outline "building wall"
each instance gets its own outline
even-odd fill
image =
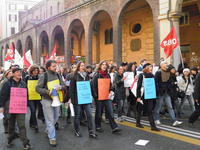
[[[189,13],[189,23],[188,25],[184,25],[180,26],[180,45],[190,45],[190,51],[183,53],[183,55],[186,59],[187,63],[191,65],[198,65],[193,62],[192,61],[192,57],[193,57],[192,53],[195,53],[195,55],[193,55],[199,59],[198,63],[200,63],[200,23],[200,14],[197,5],[194,5],[188,8],[183,8],[183,11],[187,13]]]
[[[130,12],[124,16],[123,25],[123,35],[122,33],[123,47],[122,52],[123,61],[132,62],[130,61],[135,61],[139,63],[141,59],[145,58],[151,62],[154,62],[154,52],[153,29],[153,21],[152,12],[148,5],[147,7],[141,9],[135,10],[137,11]],[[130,47],[130,44],[132,39],[140,39],[141,41],[141,49],[138,51],[132,51]],[[140,23],[142,27],[141,31],[139,33],[133,34],[131,32],[131,27],[138,23]]]

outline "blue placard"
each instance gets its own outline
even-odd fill
[[[90,82],[88,81],[78,81],[80,82],[76,82],[77,88],[77,94],[78,100],[78,104],[87,104],[92,103],[92,98],[91,89]]]
[[[153,78],[144,78],[144,99],[156,99],[156,94],[155,79]]]

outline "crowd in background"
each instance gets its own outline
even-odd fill
[[[103,61],[98,64],[90,65],[86,65],[82,62],[74,63],[70,68],[58,67],[56,61],[52,60],[47,61],[45,68],[33,65],[28,68],[25,65],[23,69],[16,65],[11,66],[9,70],[4,70],[0,67],[0,76],[1,80],[0,87],[0,109],[4,114],[3,122],[6,135],[8,133],[8,147],[12,147],[12,141],[19,136],[23,143],[24,149],[31,149],[29,138],[27,138],[25,124],[25,114],[9,114],[9,108],[10,88],[13,87],[27,88],[30,81],[38,81],[35,89],[41,97],[37,100],[32,100],[28,95],[28,106],[30,110],[29,127],[38,133],[40,130],[38,126],[38,119],[45,123],[50,145],[56,146],[56,131],[59,127],[59,116],[66,114],[66,123],[71,124],[73,115],[74,130],[75,136],[82,137],[80,129],[80,125],[88,125],[88,133],[90,138],[97,138],[96,132],[103,133],[104,131],[101,124],[103,120],[110,125],[113,134],[122,132],[116,123],[125,121],[125,116],[136,118],[136,127],[141,128],[145,128],[141,123],[142,116],[147,116],[151,127],[151,131],[160,131],[159,127],[162,121],[162,116],[169,115],[172,122],[172,126],[179,126],[184,122],[177,120],[186,116],[186,112],[185,105],[189,103],[190,113],[188,120],[188,124],[193,124],[198,118],[200,114],[200,76],[198,68],[194,67],[190,67],[185,63],[179,65],[177,70],[173,65],[169,64],[164,60],[161,60],[159,66],[149,63],[147,59],[142,59],[139,65],[135,62],[124,62],[120,65],[114,64],[110,64],[106,61]],[[91,90],[93,101],[87,104],[79,104],[78,99],[77,82],[82,81],[89,81],[91,86]],[[144,79],[151,78],[155,79],[156,98],[149,99],[145,99],[144,92]],[[62,101],[63,105],[56,107],[52,107],[52,101],[53,89],[49,89],[49,82],[55,81],[59,86],[55,87],[59,95],[61,92],[63,96]],[[99,79],[110,79],[109,86],[109,97],[106,99],[99,100]],[[132,76],[127,85],[124,84],[131,72]],[[93,120],[92,110],[95,110],[95,116]],[[105,119],[103,116],[105,113]]]

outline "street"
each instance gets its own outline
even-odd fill
[[[163,131],[159,132],[152,132],[148,126],[148,121],[144,121],[147,119],[145,116],[142,122],[145,126],[144,130],[136,128],[134,123],[135,121],[133,118],[125,117],[127,121],[120,123],[120,128],[123,130],[121,134],[116,135],[111,133],[110,125],[103,123],[104,133],[98,133],[97,132],[98,136],[97,140],[89,138],[87,130],[87,127],[81,127],[81,132],[83,137],[79,138],[74,136],[73,131],[73,124],[66,124],[64,119],[60,117],[60,128],[57,132],[57,147],[50,147],[47,136],[44,130],[46,125],[39,121],[39,128],[40,130],[38,134],[33,130],[28,127],[28,120],[26,125],[29,139],[31,140],[32,149],[37,150],[184,150],[200,150],[200,125],[199,127],[200,121],[195,122],[195,127],[188,126],[186,118],[181,120],[185,123],[180,127],[175,128],[170,126],[170,122],[169,117],[161,120],[165,125],[158,126]],[[6,136],[3,132],[3,128],[2,121],[0,121],[0,150],[8,150],[6,146]],[[21,140],[17,139],[13,142],[14,146],[10,150],[21,150],[22,148]],[[149,140],[149,143],[145,146],[139,146],[134,144],[140,139],[143,140]]]

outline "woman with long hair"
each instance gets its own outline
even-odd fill
[[[41,97],[40,96],[36,96],[35,98],[30,95],[32,93],[28,92],[28,103],[31,113],[29,123],[30,128],[32,128],[36,131],[34,132],[38,132],[38,126],[36,114],[36,111],[41,99]],[[33,89],[29,89],[31,88],[34,88],[35,90],[37,83],[37,82],[39,78],[39,68],[37,65],[34,65],[30,66],[28,73],[29,71],[29,73],[25,78],[25,80],[28,86],[28,91]],[[34,83],[35,81],[35,85]]]
[[[85,64],[83,62],[79,62],[77,65],[77,67],[71,79],[69,91],[70,91],[71,102],[74,106],[75,115],[74,122],[74,126],[75,134],[77,137],[81,137],[83,135],[80,132],[80,127],[81,115],[83,111],[85,111],[87,118],[88,122],[88,127],[89,137],[92,138],[96,138],[97,136],[94,131],[93,123],[92,118],[93,118],[92,116],[91,103],[85,104],[79,104],[78,101],[77,84],[77,82],[84,81],[89,81],[90,79],[89,75],[86,73],[85,68]]]
[[[95,120],[96,130],[98,132],[103,132],[104,130],[102,129],[101,122],[102,105],[105,105],[105,108],[107,111],[109,122],[112,129],[112,133],[118,133],[122,130],[120,129],[119,129],[117,124],[116,123],[114,119],[114,116],[112,102],[109,97],[104,99],[101,99],[100,101],[99,95],[100,97],[98,81],[101,81],[98,79],[110,79],[110,76],[108,72],[109,65],[108,65],[107,61],[102,61],[99,65],[99,66],[96,73],[95,74],[92,80],[92,86],[93,96],[95,100],[96,104]],[[105,83],[110,85],[104,85],[111,88],[107,91],[105,92],[110,92],[110,96],[113,93],[111,87],[111,80],[109,83]]]

